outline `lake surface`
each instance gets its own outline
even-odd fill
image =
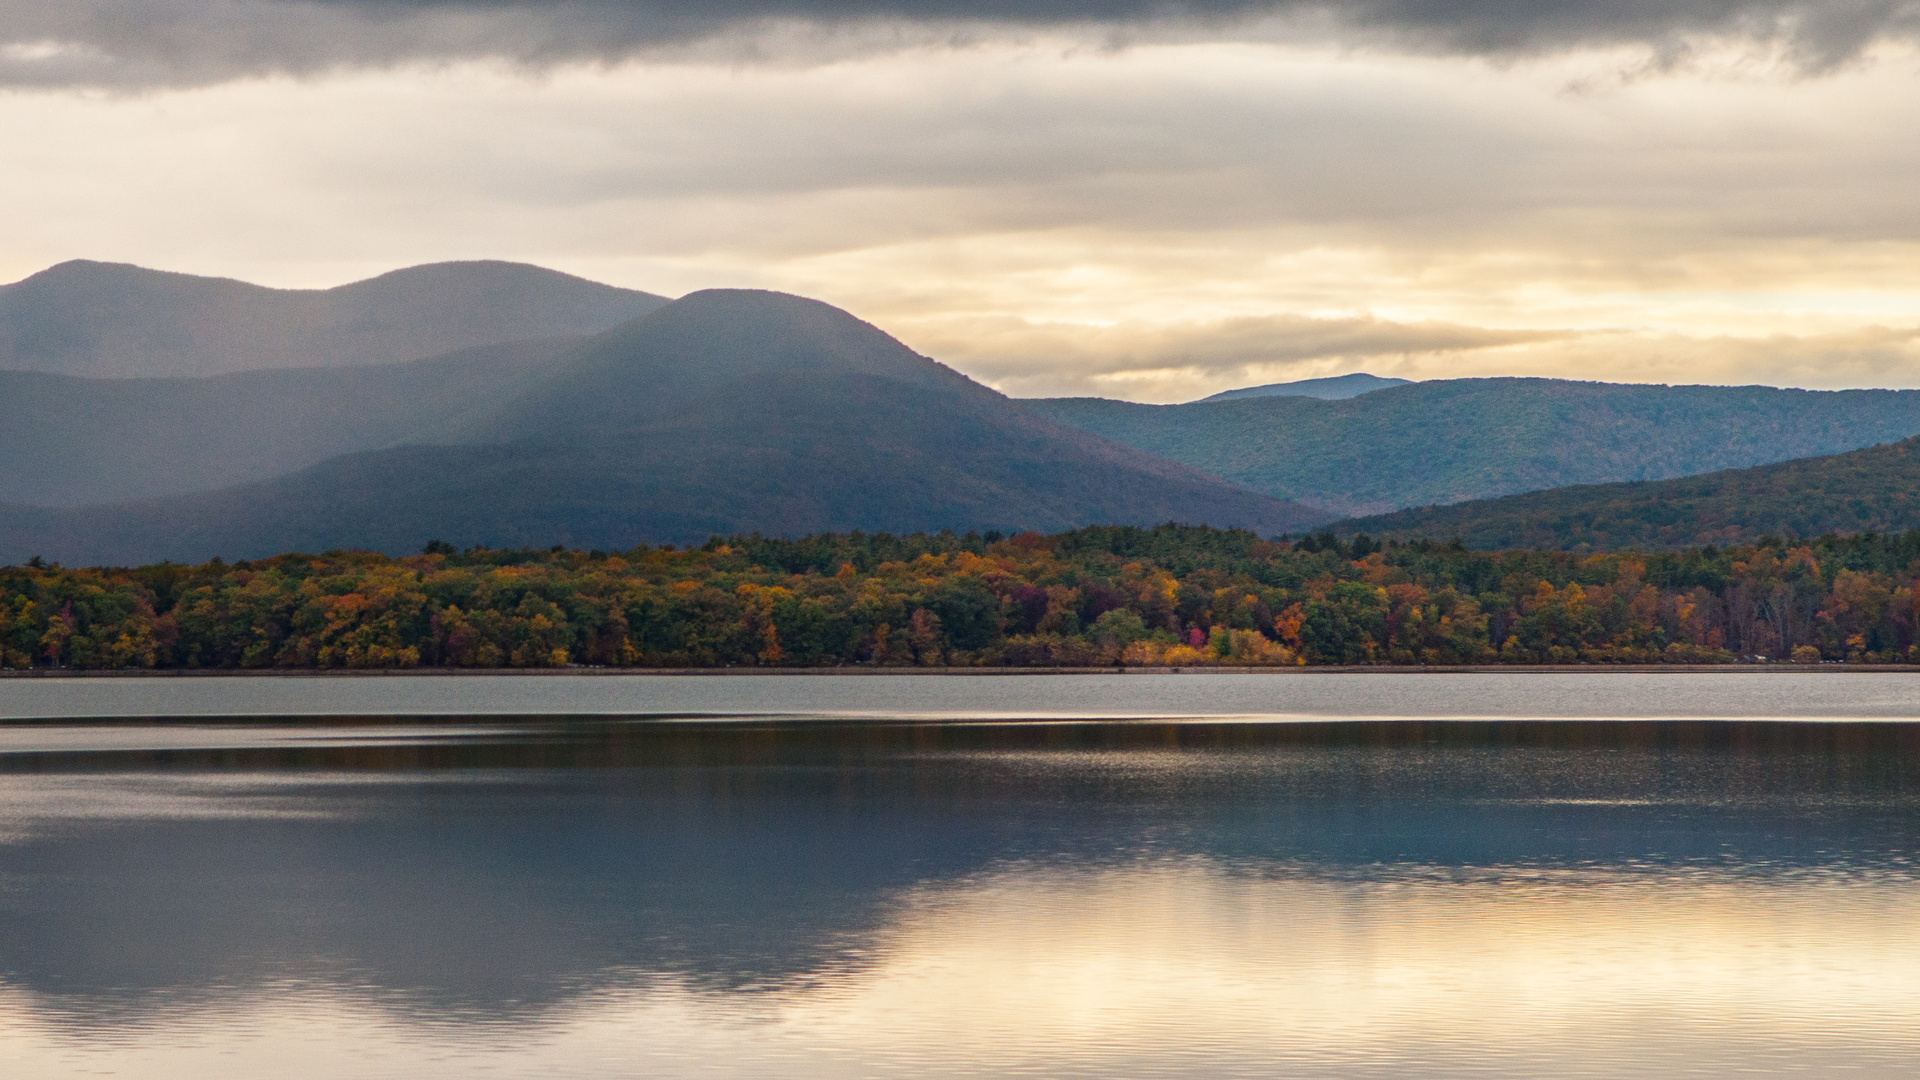
[[[0,682],[0,704],[43,719],[0,725],[0,1076],[45,1077],[1419,1077],[1911,1076],[1920,1057],[1920,742],[1915,676],[1774,675],[1212,676],[1031,678],[77,680]],[[334,717],[246,714],[220,693],[363,705]],[[198,700],[201,720],[76,721],[74,715],[153,715]],[[34,712],[19,687],[98,695]],[[142,710],[126,686],[183,688]],[[550,715],[505,715],[504,707],[542,693]],[[1667,718],[1698,717],[1807,715],[1824,723]]]
[[[0,719],[37,718],[392,715],[598,715],[737,718],[998,719],[1232,718],[1262,720],[1313,718],[1721,718],[1920,719],[1920,673],[1754,668],[1723,672],[1316,672],[1048,675],[665,675],[627,674],[211,676],[0,678]]]

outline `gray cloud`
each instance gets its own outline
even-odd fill
[[[1509,58],[1586,47],[1627,45],[1648,49],[1656,63],[1675,63],[1704,41],[1738,40],[1782,52],[1805,71],[1821,71],[1847,62],[1875,41],[1920,33],[1920,3],[1910,0],[1508,0],[754,0],[60,0],[0,0],[0,85],[141,87],[191,85],[269,74],[309,75],[344,68],[494,58],[536,67],[701,51],[731,59],[804,59],[940,42],[958,43],[1041,32],[1074,34],[1107,46],[1153,40],[1287,40]]]

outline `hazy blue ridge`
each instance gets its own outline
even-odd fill
[[[1196,403],[1214,402],[1264,397],[1308,397],[1326,400],[1341,400],[1359,396],[1380,389],[1409,384],[1411,380],[1380,377],[1365,373],[1354,373],[1340,376],[1301,380],[1228,390],[1200,399]]]
[[[395,364],[257,371],[201,378],[153,379],[91,379],[41,373],[0,371],[0,461],[0,501],[48,506],[76,506],[216,489],[290,473],[341,454],[417,442],[444,442],[551,372],[561,356],[584,340],[584,335],[468,348],[443,357]]]
[[[157,271],[129,265],[75,260],[0,287],[0,369],[107,378],[206,376],[252,370],[390,363],[430,357],[474,346],[601,331],[662,306],[666,298],[598,283],[526,264],[491,261],[428,264],[325,290],[274,289],[232,280]]]
[[[1188,523],[1246,527],[1270,535],[1325,522],[1331,513],[1267,496],[1053,421],[912,351],[877,329],[825,304],[776,293],[718,290],[691,295],[580,344],[554,371],[441,445],[406,446],[335,457],[285,477],[213,492],[71,509],[0,506],[0,564],[38,555],[76,565],[257,557],[284,551],[366,548],[400,554],[437,538],[459,545],[625,547],[644,541],[686,543],[718,533],[798,535],[828,531],[1058,530],[1092,524]]]
[[[1332,527],[1336,532],[1391,538],[1459,539],[1477,549],[1546,548],[1597,550],[1628,548],[1655,550],[1756,540],[1763,536],[1811,538],[1828,534],[1895,533],[1920,528],[1920,438],[1856,451],[1664,481],[1574,486],[1495,499],[1346,520]]]
[[[1026,404],[1050,417],[1273,495],[1360,515],[1583,484],[1666,479],[1854,450],[1920,434],[1920,391],[1860,390],[1826,392],[1758,387],[1625,385],[1544,379],[1503,378],[1430,381],[1378,390],[1347,400],[1277,397],[1159,406],[1086,398],[1033,400]]]

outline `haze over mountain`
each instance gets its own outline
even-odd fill
[[[1155,406],[1088,398],[1035,400],[1028,406],[1064,422],[1274,495],[1358,514],[1486,498],[1576,484],[1664,479],[1852,450],[1920,434],[1920,391],[1862,390],[1823,392],[1762,387],[1627,385],[1540,379],[1499,378],[1430,381],[1383,389],[1345,400],[1279,397]]]
[[[233,280],[156,271],[129,265],[75,260],[0,288],[0,369],[110,378],[206,376],[252,370],[375,364],[420,359],[480,345],[601,331],[662,306],[666,299],[519,263],[493,261],[428,263],[326,290],[273,289]]]
[[[718,290],[697,293],[584,342],[562,360],[555,375],[470,426],[461,445],[403,447],[335,458],[288,477],[210,493],[75,509],[0,507],[0,563],[38,554],[65,562],[115,563],[261,556],[284,551],[357,546],[402,553],[436,537],[459,545],[626,547],[644,541],[694,542],[716,533],[1063,528],[1086,524],[1179,521],[1285,532],[1326,520],[1325,512],[1269,497],[1062,425],[917,354],[868,324],[822,303],[777,293]]]
[[[256,371],[201,378],[149,379],[88,379],[40,373],[0,371],[0,485],[0,501],[50,506],[74,506],[207,490],[283,475],[341,454],[411,443],[447,441],[553,370],[554,362],[585,339],[577,335],[465,349],[442,357],[394,364]]]
[[[1337,532],[1397,538],[1460,539],[1470,547],[1492,549],[1546,547],[1597,550],[1612,548],[1665,549],[1749,541],[1765,535],[1810,538],[1832,533],[1899,532],[1920,528],[1920,440],[1916,438],[1846,453],[1662,481],[1568,487],[1507,497],[1350,520],[1332,526]]]
[[[1326,400],[1343,400],[1381,389],[1409,384],[1412,380],[1379,377],[1366,373],[1352,373],[1340,376],[1301,380],[1228,390],[1201,399],[1195,403],[1225,401],[1264,397],[1308,397]]]

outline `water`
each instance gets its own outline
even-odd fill
[[[1292,676],[1082,680],[679,679],[644,711],[723,715],[741,699],[768,716],[889,708],[919,716],[1007,701],[988,713],[1055,717],[1119,699],[1131,710],[1234,718],[1113,722],[669,721],[596,714],[558,690],[556,715],[310,717],[19,723],[0,728],[0,1059],[5,1077],[1143,1077],[1421,1077],[1912,1076],[1920,1048],[1920,725],[1898,721],[1920,679],[1823,675],[1697,677],[1494,676],[1343,681]],[[1798,685],[1829,722],[1626,720],[1447,721],[1436,716],[1578,714],[1578,701],[1635,705],[1618,716],[1782,714]],[[280,680],[391,706],[381,681]],[[171,680],[262,693],[255,680]],[[1245,715],[1316,715],[1342,718],[1249,724]]]
[[[655,675],[622,673],[487,675],[329,675],[274,677],[182,676],[0,679],[0,719],[120,717],[571,714],[675,716],[938,719],[1125,718],[1235,718],[1278,720],[1314,717],[1381,718],[1729,718],[1920,719],[1920,673],[1750,667],[1726,672],[1389,672],[1374,674],[1285,670],[1254,674],[1006,675]]]

